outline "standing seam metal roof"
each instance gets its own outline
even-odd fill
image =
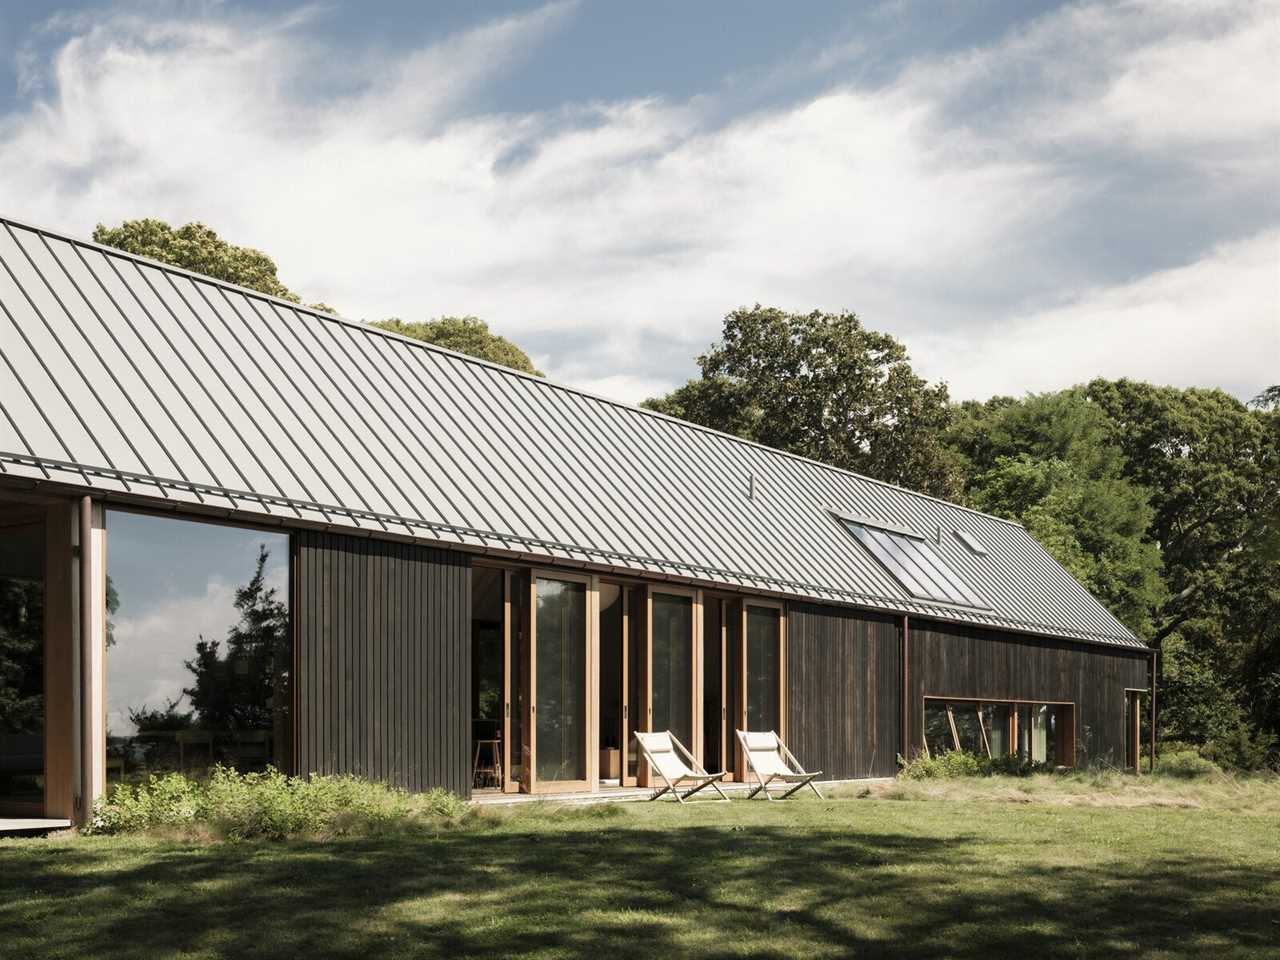
[[[0,218],[0,365],[7,373],[0,397],[0,473],[258,515],[612,567],[1054,636],[1138,647],[1143,644],[1043,550],[1020,525],[826,465],[105,247]],[[963,608],[915,599],[832,518],[831,509],[915,530],[991,607]],[[988,550],[984,557],[970,551],[952,531],[975,535]]]

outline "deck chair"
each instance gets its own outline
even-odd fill
[[[813,781],[821,775],[821,771],[806,772],[775,732],[753,732],[738,730],[737,734],[749,771],[749,775],[754,775],[758,783],[747,795],[748,800],[762,791],[768,800],[789,798],[807,784],[821,800],[821,794]],[[779,798],[769,794],[768,786],[775,782],[791,786]]]
[[[709,774],[680,742],[669,731],[655,732],[644,732],[637,731],[635,735],[644,758],[666,785],[651,796],[650,800],[656,800],[668,792],[680,803],[710,785],[720,796],[720,800],[729,800],[717,784],[727,773]],[[684,783],[694,784],[691,788],[681,793],[680,786]]]

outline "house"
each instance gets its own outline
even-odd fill
[[[631,733],[668,728],[710,768],[743,775],[734,729],[777,729],[807,766],[836,779],[893,775],[899,755],[960,748],[1063,765],[1097,762],[1137,767],[1140,711],[1152,708],[1152,653],[1016,523],[37,227],[1,220],[0,245],[0,641],[8,671],[0,677],[0,813],[75,819],[112,779],[168,767],[200,769],[214,762],[374,777],[415,790],[600,791],[646,782]]]

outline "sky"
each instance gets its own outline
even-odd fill
[[[240,619],[234,603],[236,589],[248,583],[253,576],[260,546],[266,546],[270,554],[263,573],[268,586],[277,589],[279,599],[287,599],[288,537],[284,534],[139,514],[109,509],[106,515],[108,574],[119,599],[119,608],[111,615],[113,643],[107,650],[107,726],[112,737],[136,733],[128,711],[145,708],[162,709],[175,700],[180,710],[189,711],[192,705],[182,692],[194,682],[184,662],[193,658],[198,639],[218,640],[225,654],[227,633]]]
[[[1280,380],[1280,1],[1156,0],[1062,4],[1024,2],[736,3],[239,3],[138,1],[127,3],[24,2],[0,9],[0,212],[82,237],[98,224],[145,216],[206,222],[229,240],[268,251],[289,287],[354,319],[476,314],[521,345],[552,378],[628,402],[656,395],[697,374],[695,358],[717,339],[725,312],[756,302],[795,311],[847,309],[905,343],[917,373],[947,382],[956,400],[1059,389],[1100,375],[1223,388],[1244,400]]]

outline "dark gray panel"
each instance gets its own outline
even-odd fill
[[[465,554],[411,544],[300,530],[294,534],[295,612],[297,663],[299,771],[328,774],[353,773],[414,790],[442,787],[469,796],[468,731],[470,668],[470,560]]]
[[[921,744],[924,696],[934,696],[972,699],[1065,701],[1075,703],[1077,763],[1103,762],[1122,767],[1124,760],[1124,689],[1145,689],[1149,682],[1150,655],[1111,647],[1013,635],[970,627],[911,618],[909,626],[909,663],[911,743]]]
[[[788,607],[787,641],[788,701],[787,743],[806,769],[821,769],[826,777],[837,779],[894,775],[900,742],[901,666],[900,629],[896,618],[844,608],[797,603]]]

